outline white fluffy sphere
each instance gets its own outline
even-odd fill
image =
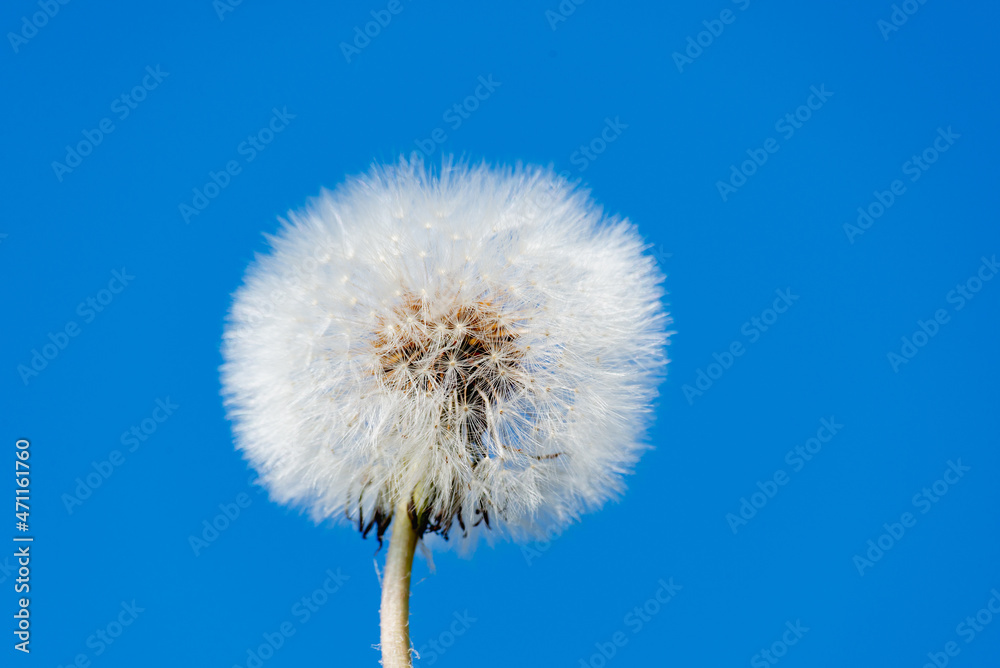
[[[622,478],[639,458],[658,380],[664,371],[668,318],[660,301],[662,275],[629,221],[606,217],[586,193],[548,170],[445,164],[438,175],[427,172],[420,162],[401,162],[350,180],[288,217],[267,255],[256,258],[235,297],[224,337],[223,392],[240,448],[276,500],[306,508],[316,520],[343,516],[381,537],[399,501],[408,502],[410,519],[419,532],[472,538],[488,526],[519,538],[552,532],[622,491]]]

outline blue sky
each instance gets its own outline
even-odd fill
[[[588,185],[599,203],[636,221],[665,270],[675,335],[650,444],[624,496],[547,544],[482,547],[471,560],[438,553],[434,575],[418,557],[411,634],[424,666],[853,666],[994,665],[1000,653],[998,390],[997,167],[996,6],[984,3],[643,2],[428,3],[412,0],[337,3],[189,2],[116,5],[13,0],[1,11],[5,214],[0,222],[0,269],[6,304],[0,431],[10,461],[18,438],[30,439],[31,655],[22,654],[7,633],[3,665],[206,666],[376,665],[378,586],[373,565],[376,543],[343,526],[321,526],[268,500],[237,453],[218,395],[222,317],[246,267],[286,212],[370,165],[419,149],[435,162],[444,153],[493,162],[549,164]],[[14,542],[2,539],[0,607],[16,612]]]

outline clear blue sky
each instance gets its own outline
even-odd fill
[[[0,436],[11,469],[17,437],[31,439],[32,655],[13,650],[14,572],[0,556],[0,608],[6,618],[2,665],[80,666],[247,666],[268,636],[279,649],[263,651],[265,666],[376,666],[378,585],[372,564],[376,543],[345,527],[320,527],[258,494],[233,444],[219,396],[220,336],[230,294],[282,214],[349,175],[416,149],[493,161],[542,163],[584,180],[601,203],[637,222],[666,269],[676,333],[651,444],[624,496],[546,545],[482,547],[471,560],[438,553],[436,575],[418,558],[411,633],[425,666],[921,666],[934,658],[961,667],[996,665],[1000,648],[1000,583],[998,414],[998,180],[997,7],[990,3],[888,2],[803,3],[717,0],[676,3],[548,2],[247,2],[101,3],[12,0],[0,11],[4,214],[0,223],[0,267],[5,303]]]

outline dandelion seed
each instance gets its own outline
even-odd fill
[[[623,491],[622,475],[639,459],[656,385],[664,370],[669,319],[660,302],[662,276],[631,223],[604,215],[585,193],[548,170],[446,164],[437,176],[417,162],[400,162],[352,179],[290,218],[273,242],[271,253],[256,260],[236,294],[224,337],[223,393],[239,447],[275,500],[308,510],[316,521],[342,517],[381,543],[391,522],[393,528],[383,581],[382,646],[384,667],[409,666],[408,613],[409,572],[418,540],[472,547],[478,538],[500,535],[518,539],[546,537]],[[271,298],[278,287],[285,298]]]

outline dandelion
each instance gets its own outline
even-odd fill
[[[434,175],[418,161],[401,161],[352,179],[288,218],[267,254],[256,259],[235,296],[224,338],[223,392],[239,447],[275,500],[306,509],[317,522],[342,517],[381,543],[393,524],[383,577],[381,648],[385,667],[409,666],[409,579],[416,544],[421,540],[470,548],[479,537],[500,535],[519,540],[549,535],[623,491],[623,479],[640,456],[657,383],[664,371],[668,318],[660,302],[662,275],[629,221],[604,215],[586,193],[549,170],[446,164]]]

